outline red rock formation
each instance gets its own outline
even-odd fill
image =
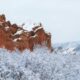
[[[36,26],[32,28],[32,31],[25,30],[17,25],[18,24],[11,24],[11,22],[10,21],[6,21],[5,15],[0,15],[0,48],[4,48],[3,47],[7,49],[12,51],[16,49],[16,48],[20,50],[21,51],[25,50],[26,49],[30,49],[30,51],[33,51],[35,45],[40,44],[38,45],[42,45],[44,42],[46,46],[51,50],[51,36],[50,32],[49,34],[45,32],[45,30],[43,28],[41,22],[39,26]]]
[[[0,22],[5,22],[6,20],[5,15],[3,14],[1,15],[0,16]]]

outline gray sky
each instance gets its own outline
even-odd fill
[[[79,41],[80,39],[80,0],[0,0],[0,14],[4,13],[7,17],[7,21],[8,20],[12,21],[12,23],[17,22],[15,23],[22,24],[24,21],[27,24],[27,30],[28,29],[32,28],[30,27],[32,26],[28,26],[29,25],[35,22],[38,23],[38,22],[42,22],[46,31],[48,31],[52,33],[52,37],[53,43],[67,42],[70,41],[70,42],[73,41]]]

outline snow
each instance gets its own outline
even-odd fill
[[[24,32],[23,31],[23,30],[21,30],[17,31],[14,35],[19,35]]]
[[[54,52],[50,53],[48,49],[44,46],[43,47],[38,45],[35,47],[33,52],[31,52],[28,50],[23,51],[22,53],[17,50],[13,52],[8,51],[5,49],[0,49],[0,80],[80,80],[80,43],[76,43],[78,42],[74,43],[66,43],[62,45],[62,44],[58,46],[58,43],[56,48],[55,44],[54,47]],[[75,53],[75,54],[72,53],[76,52]]]
[[[37,37],[37,34],[33,35],[35,36],[30,36],[34,38]]]
[[[18,40],[21,40],[23,38],[17,38],[12,41],[15,42]]]
[[[5,29],[7,32],[9,30],[9,26],[6,26]]]
[[[43,27],[41,27],[37,28],[34,32],[36,32],[41,29],[43,29]]]

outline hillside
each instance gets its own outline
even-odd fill
[[[22,53],[17,50],[13,52],[12,53],[4,49],[0,49],[0,80],[80,80],[80,42],[71,42],[73,43],[58,44],[54,45],[54,52],[50,53],[47,48],[43,46],[43,47],[38,46],[33,50],[35,51],[31,52],[28,50],[26,50]]]

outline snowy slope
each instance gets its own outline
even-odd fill
[[[57,47],[55,44],[54,47],[54,52],[50,53],[49,52],[47,48],[46,47],[42,47],[38,46],[39,47],[35,48],[33,52],[31,52],[28,50],[26,50],[22,53],[21,53],[17,50],[13,52],[12,53],[4,49],[0,49],[0,80],[80,80],[80,42],[74,42],[70,43],[60,44],[59,47],[57,43]]]

